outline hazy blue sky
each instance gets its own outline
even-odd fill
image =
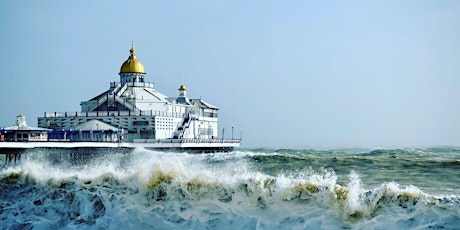
[[[244,147],[300,147],[327,148],[350,147],[407,147],[447,145],[460,146],[460,1],[225,1],[219,0],[197,1],[0,1],[0,26],[2,34],[0,45],[0,126],[11,126],[20,112],[26,115],[29,125],[37,125],[36,118],[46,112],[80,111],[80,101],[85,101],[108,89],[110,82],[119,81],[119,67],[128,58],[131,41],[135,42],[138,59],[145,65],[148,82],[154,82],[157,89],[169,96],[177,96],[182,77],[191,98],[202,98],[220,108],[220,128],[225,128],[225,136],[230,137],[232,125],[237,138],[243,131]]]

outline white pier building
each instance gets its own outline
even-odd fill
[[[136,51],[132,45],[128,59],[121,65],[119,76],[119,82],[111,82],[109,89],[89,100],[81,102],[81,112],[45,112],[43,117],[38,117],[38,126],[43,128],[57,130],[71,130],[75,132],[84,124],[93,121],[101,122],[107,125],[96,128],[92,134],[97,132],[104,133],[105,129],[121,130],[121,142],[152,142],[156,140],[174,139],[191,140],[218,140],[218,108],[200,99],[191,99],[187,97],[187,87],[182,84],[178,89],[178,97],[169,97],[157,91],[152,83],[146,81],[146,74],[143,64],[136,58]]]

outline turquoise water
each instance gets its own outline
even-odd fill
[[[143,149],[137,149],[130,153],[119,153],[99,154],[95,151],[89,159],[52,150],[35,150],[23,155],[19,162],[5,165],[0,174],[0,226],[5,229],[39,229],[62,228],[109,229],[136,228],[173,229],[335,229],[339,228],[366,229],[418,229],[433,228],[454,229],[460,227],[460,148],[433,148],[429,149],[378,149],[374,150],[356,149],[335,150],[287,149],[240,149],[229,153],[199,154],[160,152]]]

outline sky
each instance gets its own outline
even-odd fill
[[[183,83],[187,86],[189,98],[200,98],[219,107],[219,129],[225,129],[225,138],[231,137],[232,126],[235,138],[243,137],[243,147],[298,148],[402,148],[440,146],[460,146],[460,1],[296,1],[239,1],[208,0],[134,1],[0,1],[0,26],[2,33],[0,40],[0,127],[14,125],[17,114],[24,113],[30,126],[37,126],[37,118],[45,112],[80,111],[80,102],[88,100],[110,88],[108,83],[120,80],[118,74],[121,64],[128,58],[132,40],[135,45],[137,58],[142,62],[147,72],[146,81],[154,83],[157,90],[171,97],[178,96],[178,87]]]

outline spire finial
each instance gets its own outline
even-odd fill
[[[180,88],[177,90],[182,91],[186,91],[186,86],[184,84],[184,72],[182,72],[181,80],[182,80]]]
[[[132,57],[136,56],[135,55],[135,52],[134,43],[132,40],[132,46],[130,50],[131,56]]]

